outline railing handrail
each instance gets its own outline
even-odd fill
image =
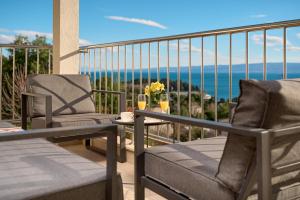
[[[277,22],[267,23],[252,25],[243,26],[228,28],[218,29],[192,33],[173,35],[169,36],[157,37],[143,39],[131,40],[115,42],[99,44],[90,45],[86,46],[82,46],[81,45],[80,50],[97,48],[102,48],[116,46],[121,46],[128,45],[145,43],[158,42],[172,40],[176,40],[189,38],[202,37],[214,36],[215,35],[234,34],[242,32],[250,32],[254,31],[263,30],[274,29],[279,28],[300,26],[300,19],[295,19],[297,20],[290,20]]]
[[[11,44],[0,44],[0,48],[11,48],[24,49],[22,48],[26,49],[26,48],[28,49],[32,48],[33,49],[52,49],[52,45],[27,45]]]

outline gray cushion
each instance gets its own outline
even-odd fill
[[[86,113],[95,112],[95,108],[94,103],[90,95],[91,93],[91,86],[89,77],[84,75],[48,75],[42,74],[40,75],[32,75],[28,76],[27,81],[27,91],[35,93],[46,94],[52,96],[52,107],[53,115],[65,114]],[[33,103],[33,116],[43,116],[45,112],[45,102],[44,98],[34,98]]]
[[[291,126],[300,123],[300,96],[298,89],[300,86],[300,80],[294,79],[296,80],[274,81],[256,81],[252,80],[248,81],[240,81],[240,88],[241,92],[232,122],[235,125],[269,129],[274,128],[279,128]],[[247,171],[253,158],[255,151],[255,139],[245,136],[241,136],[229,134],[223,156],[218,171],[217,178],[234,191],[238,192],[247,174]],[[272,144],[272,163],[273,167],[283,165],[300,160],[300,142],[297,142],[297,136],[275,139]],[[272,180],[273,184],[280,183],[292,179],[298,175],[297,171],[283,176],[277,177]]]
[[[15,125],[12,124],[8,122],[2,121],[0,121],[0,128],[15,128]]]
[[[234,199],[234,193],[228,189],[219,181],[215,177],[218,167],[219,161],[221,157],[226,139],[225,137],[217,137],[201,140],[197,140],[190,142],[181,143],[154,147],[147,149],[145,153],[145,174],[150,177],[194,199],[203,200],[210,200],[220,199],[225,200],[230,199],[230,200]]]
[[[102,123],[111,123],[111,119],[113,119],[117,117],[117,115],[108,115],[96,113],[86,113],[82,114],[62,115],[57,116],[53,116],[52,121],[52,127],[57,127],[78,126],[87,126],[94,125]],[[32,119],[32,128],[45,128],[45,117],[37,117]]]
[[[34,139],[30,140],[24,140],[0,143],[0,155],[1,159],[0,166],[0,199],[11,200],[31,199],[38,200],[54,200],[65,199],[80,200],[84,199],[91,200],[98,200],[105,199],[106,175],[106,168],[88,160],[73,154],[64,149],[53,144],[43,139]],[[118,199],[123,199],[122,182],[119,176],[118,181]]]

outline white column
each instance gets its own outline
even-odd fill
[[[53,0],[53,74],[79,74],[79,56],[77,52],[79,47],[79,0]]]

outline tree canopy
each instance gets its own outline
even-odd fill
[[[28,48],[27,51],[27,72],[28,74],[37,73],[37,69],[40,73],[48,73],[49,51],[48,49],[41,49],[37,50],[36,48]],[[20,45],[46,46],[50,45],[47,41],[46,37],[44,36],[40,36],[36,35],[35,40],[34,38],[31,42],[28,37],[20,35],[17,35],[13,43],[13,44]],[[13,68],[13,48],[8,48],[10,49],[6,49],[8,53],[3,53],[2,58],[3,56],[3,74],[6,73],[10,73],[11,75]],[[15,51],[15,58],[16,70],[20,69],[24,71],[25,73],[25,48],[16,48]],[[37,53],[39,50],[39,66],[38,68],[37,61]],[[50,61],[51,59],[51,52],[50,54]]]
[[[23,91],[25,87],[26,72],[28,74],[43,73],[48,73],[49,60],[52,61],[51,53],[51,49],[46,49],[30,48],[26,48],[23,46],[48,46],[46,37],[37,35],[31,42],[27,36],[17,35],[13,43],[14,45],[20,45],[20,48],[2,48],[2,100],[1,98],[2,104],[2,117],[6,119],[19,118],[20,116],[20,96]],[[15,56],[15,75],[13,79],[13,68],[14,54]],[[27,59],[27,69],[26,66],[26,57]]]

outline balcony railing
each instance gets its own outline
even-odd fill
[[[109,43],[86,46],[80,48],[80,73],[90,75],[93,80],[93,88],[124,91],[130,107],[137,107],[137,95],[144,92],[144,87],[152,81],[160,81],[165,83],[167,92],[171,97],[171,113],[193,117],[227,121],[229,112],[229,102],[236,101],[239,91],[237,82],[241,79],[282,79],[300,77],[300,74],[288,73],[287,51],[290,44],[287,38],[287,32],[300,25],[300,20],[287,21],[207,31],[202,32],[154,38]],[[276,65],[267,61],[269,43],[273,37],[274,31],[281,36],[275,37],[281,40],[281,48],[282,62]],[[262,52],[262,61],[255,64],[249,62],[250,47],[248,38],[250,34],[255,34],[255,38],[260,40]],[[114,98],[105,96],[99,99],[99,111],[106,113],[114,113]],[[219,63],[221,58],[219,51],[222,47],[218,44],[221,39],[224,46],[224,39],[227,39],[227,64]],[[243,58],[238,64],[234,64],[233,47],[240,47],[239,51],[244,51]],[[198,137],[199,130],[193,131],[191,126],[185,139],[190,140]],[[268,70],[268,66],[276,68],[280,67],[281,73],[272,74],[272,70]],[[211,64],[207,64],[209,59],[213,60]],[[211,43],[212,50],[207,49]],[[181,136],[178,132],[177,139]],[[197,60],[197,64],[192,63]],[[204,136],[202,131],[200,135]]]
[[[21,91],[23,91],[25,87],[25,81],[28,74],[52,73],[52,46],[42,46],[26,45],[4,44],[0,44],[0,108],[0,120],[20,120],[20,106],[21,108],[20,97]]]
[[[297,67],[298,63],[289,63],[287,54],[291,45],[287,37],[288,33],[300,26],[300,20],[287,21],[215,30],[186,34],[100,44],[80,47],[79,52],[80,56],[80,74],[90,74],[93,88],[97,89],[122,91],[126,92],[127,107],[137,107],[137,95],[144,92],[144,87],[154,81],[162,81],[166,86],[166,92],[170,94],[171,100],[170,113],[219,121],[228,121],[229,103],[237,100],[239,92],[238,83],[239,79],[282,79],[300,77],[300,73],[288,72],[289,65]],[[52,46],[0,45],[0,90],[1,119],[10,119],[17,120],[19,116],[19,110],[20,104],[18,94],[24,85],[27,74],[38,73],[52,73]],[[97,111],[104,113],[118,113],[117,97],[112,95],[95,96]],[[177,140],[189,140],[204,136],[205,130],[199,130],[192,127],[177,127]],[[272,60],[268,60],[268,51],[271,46],[270,42],[274,39],[273,33],[276,32],[276,39],[280,44],[281,62],[275,65]],[[251,34],[261,49],[261,56],[255,57],[256,63],[251,62],[250,55],[254,52],[251,48]],[[169,135],[170,127],[166,134],[164,129],[157,135],[152,136],[158,140],[172,141],[174,137]],[[236,49],[243,54],[237,60],[236,55]],[[272,68],[280,69],[280,73],[272,73]],[[1,73],[5,66],[5,73]]]

